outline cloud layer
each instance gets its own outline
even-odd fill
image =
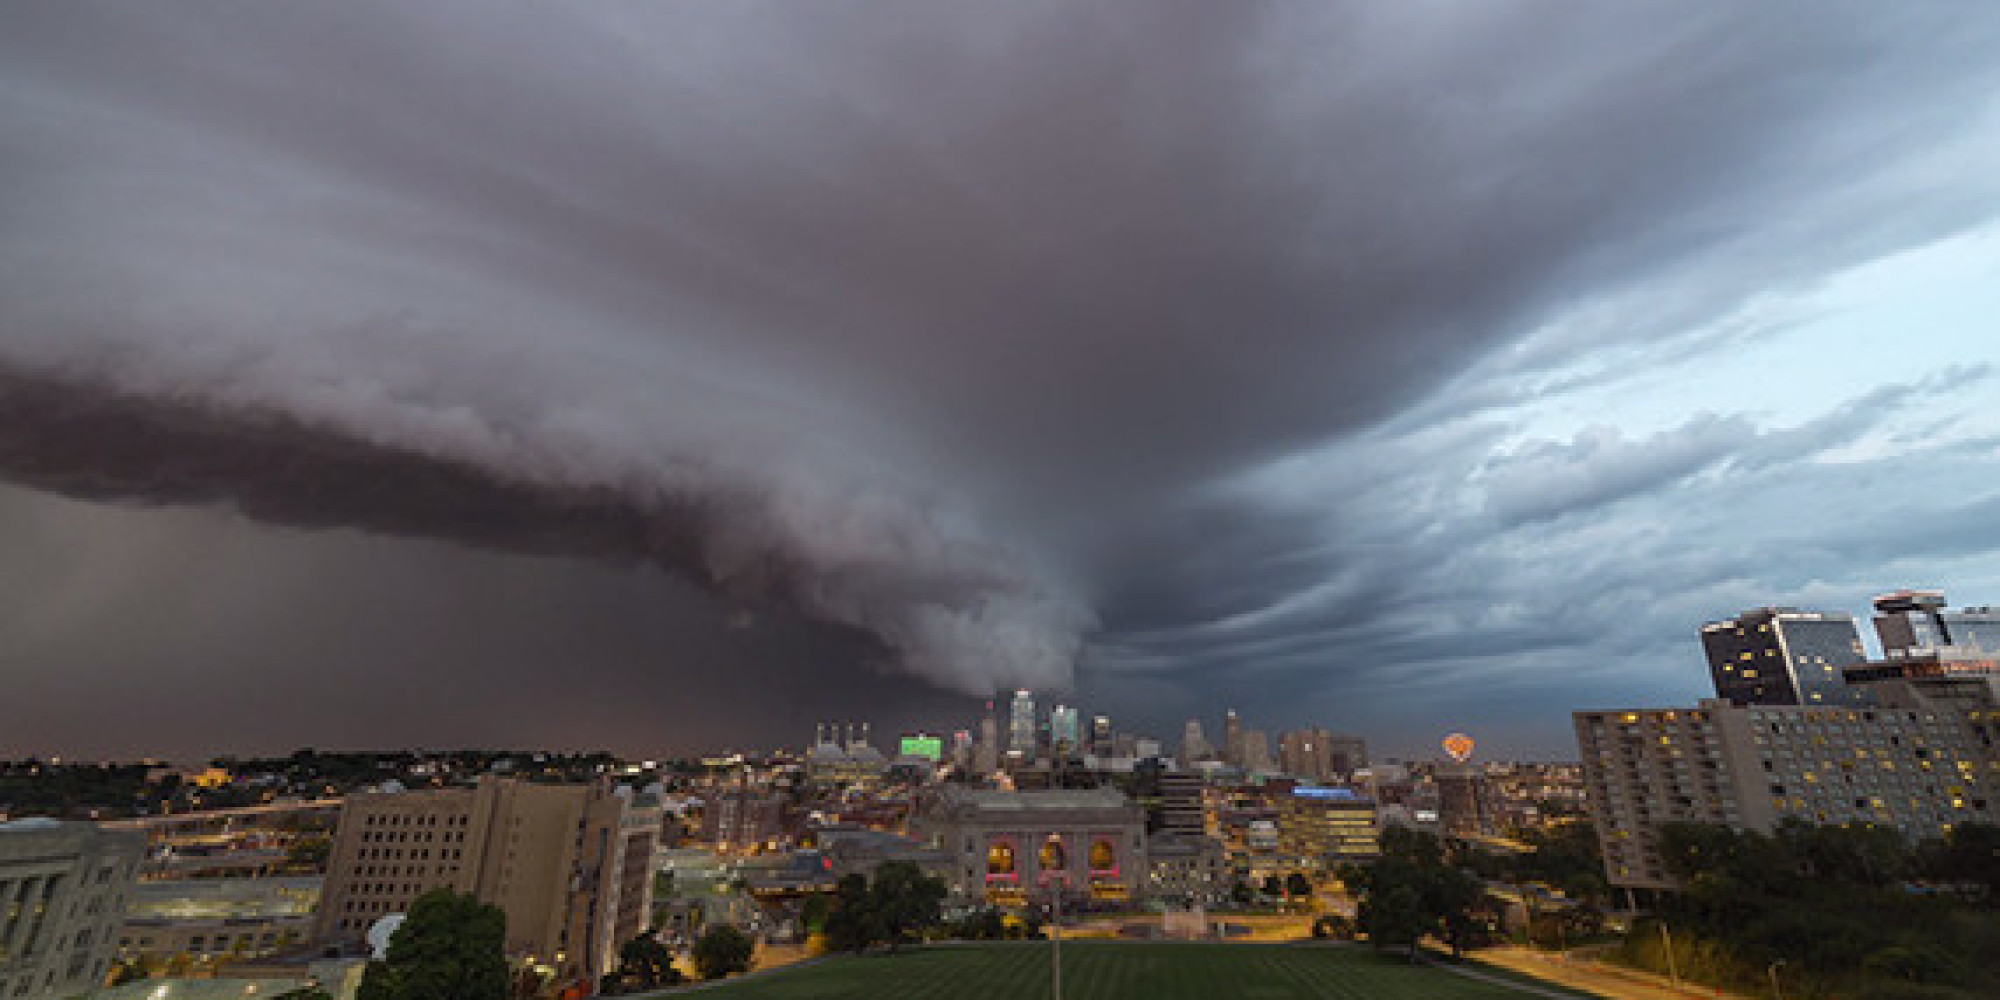
[[[1975,358],[1945,358],[1898,383],[1802,406],[1692,405],[1664,420],[1553,423],[1550,407],[1782,336],[1797,312],[1759,309],[1864,264],[1986,226],[2000,204],[1993,52],[2000,19],[1854,5],[1701,12],[1663,3],[1584,12],[1565,5],[1081,5],[641,8],[371,3],[143,10],[83,3],[7,13],[0,31],[0,232],[1,476],[81,498],[227,502],[277,525],[353,527],[538,553],[645,561],[710,584],[741,607],[783,606],[871,637],[893,668],[966,693],[1019,683],[1065,687],[1162,717],[1226,695],[1290,724],[1384,703],[1391,686],[1502,680],[1525,700],[1558,674],[1653,655],[1739,579],[1748,604],[1882,571],[1824,547],[1845,509],[1786,516],[1826,558],[1805,574],[1752,574],[1784,540],[1745,531],[1744,513],[1812,483],[1851,496],[1854,473],[1966,477],[1993,462],[1958,430],[1830,462],[1898,410],[1936,420],[1935,399],[1993,393]],[[1933,492],[1922,521],[1963,513]],[[1950,474],[1916,455],[1963,451]]]

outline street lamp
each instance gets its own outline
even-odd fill
[[[1666,922],[1663,918],[1659,924],[1665,948],[1665,955],[1671,982],[1676,990],[1680,990],[1680,986],[1670,933]]]
[[[1785,959],[1780,958],[1769,964],[1767,969],[1775,1000],[1784,1000],[1778,976],[1778,969],[1787,963]]]

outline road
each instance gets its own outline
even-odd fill
[[[1587,959],[1509,946],[1479,950],[1474,957],[1492,965],[1616,1000],[1750,1000],[1742,995],[1686,984],[1677,989],[1664,978]]]

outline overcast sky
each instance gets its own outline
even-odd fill
[[[1025,683],[1162,734],[1230,705],[1270,730],[1313,724],[1363,733],[1385,754],[1423,753],[1456,728],[1499,755],[1572,756],[1571,709],[1685,702],[1706,692],[1697,625],[1765,603],[1854,611],[1888,588],[1944,586],[1955,603],[2000,603],[2000,11],[1973,4],[869,3],[845,4],[393,3],[14,5],[0,15],[0,753],[177,754],[338,746],[547,745],[653,753],[802,741],[822,717],[953,728],[971,724],[983,691]]]

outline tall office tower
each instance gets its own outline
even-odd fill
[[[1191,717],[1185,724],[1181,746],[1181,760],[1184,766],[1190,766],[1196,761],[1212,757],[1212,750],[1204,735],[1200,720]]]
[[[974,761],[974,740],[972,732],[968,730],[957,730],[952,735],[950,749],[950,759],[953,765],[961,771],[971,767]]]
[[[1845,613],[1804,611],[1788,608],[1768,607],[1748,611],[1734,619],[1705,623],[1700,632],[1718,697],[1739,705],[1861,705],[1865,693],[1846,684],[1841,669],[1866,659],[1853,618]]]
[[[1262,729],[1247,729],[1241,735],[1242,746],[1237,764],[1243,771],[1251,773],[1270,772],[1272,765],[1269,737]]]
[[[1912,843],[1940,836],[1956,824],[2000,820],[2000,686],[1993,675],[1930,671],[1924,663],[1885,661],[1852,672],[1880,703],[1873,707],[1739,706],[1714,698],[1694,708],[1574,712],[1590,810],[1603,850],[1608,881],[1618,887],[1660,889],[1674,886],[1658,852],[1658,828],[1668,822],[1707,822],[1769,833],[1781,820],[1793,818],[1814,824],[1869,824],[1894,828]]]
[[[1051,709],[1049,719],[1050,743],[1058,756],[1077,752],[1081,745],[1080,718],[1076,708],[1057,704]]]
[[[973,768],[976,773],[989,775],[998,770],[1002,750],[1000,740],[998,723],[993,702],[988,700],[986,713],[980,722],[980,734],[974,750]]]
[[[1092,755],[1102,758],[1116,757],[1116,738],[1110,717],[1105,715],[1098,715],[1092,719],[1090,746]]]
[[[1973,659],[2000,654],[2000,610],[1992,607],[1969,607],[1955,612],[1947,610],[1944,592],[1935,590],[1904,590],[1876,597],[1873,602],[1877,613],[1873,621],[1887,657],[1897,658],[1919,655],[1934,655],[1949,659]]]
[[[1319,781],[1330,780],[1336,776],[1332,755],[1332,734],[1316,727],[1284,733],[1280,738],[1279,757],[1280,770],[1286,774],[1300,778]]]
[[[1016,691],[1011,704],[1008,749],[1010,753],[1018,753],[1026,757],[1032,758],[1036,749],[1037,733],[1034,702],[1030,691],[1025,688]]]
[[[1328,733],[1327,739],[1330,767],[1336,776],[1345,776],[1367,766],[1369,762],[1366,741],[1364,737]]]
[[[405,911],[421,893],[442,887],[468,892],[506,912],[506,948],[511,956],[554,966],[563,981],[593,983],[617,965],[617,948],[647,928],[651,916],[652,862],[661,826],[661,806],[655,796],[605,784],[558,785],[485,777],[473,788],[352,794],[344,802],[314,933],[322,944],[358,943],[376,919]]]
[[[29,818],[0,823],[0,996],[44,998],[75,996],[92,992],[102,984],[118,946],[118,931],[145,846],[145,834],[135,831],[106,831],[91,823]]]
[[[1235,710],[1231,709],[1226,712],[1224,726],[1223,761],[1227,764],[1241,768],[1245,766],[1244,761],[1244,733],[1241,721]]]

